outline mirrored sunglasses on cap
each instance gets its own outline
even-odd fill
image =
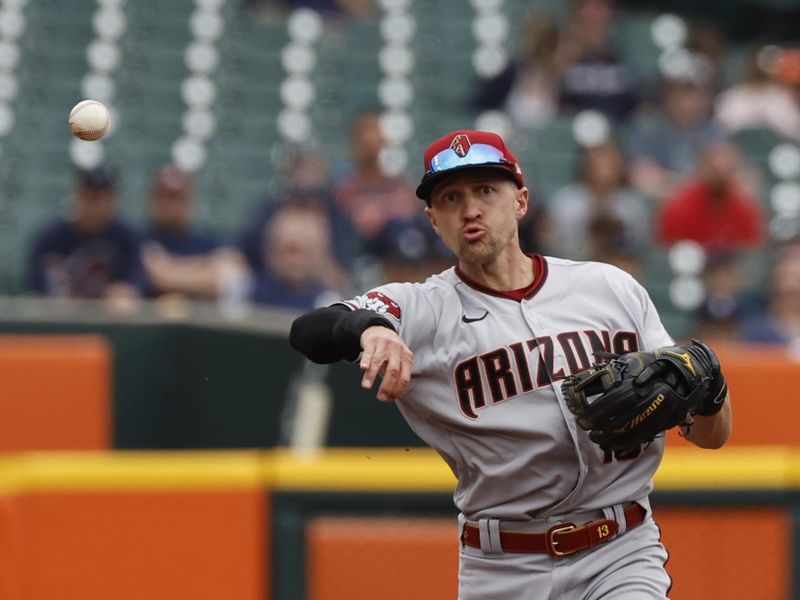
[[[459,155],[456,151],[451,148],[447,148],[434,155],[427,166],[426,174],[431,175],[444,172],[455,168],[472,165],[499,165],[512,166],[501,150],[493,146],[487,144],[477,143],[470,146],[468,152],[463,156]]]

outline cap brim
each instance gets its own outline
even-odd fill
[[[475,171],[479,170],[488,171],[492,171],[503,175],[520,186],[519,180],[511,167],[498,164],[470,164],[457,167],[442,172],[424,176],[416,191],[417,197],[424,200],[428,200],[435,186],[451,176],[468,171]]]

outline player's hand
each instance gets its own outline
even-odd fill
[[[413,361],[413,353],[396,332],[388,328],[380,326],[373,326],[366,329],[362,334],[360,340],[363,351],[360,363],[360,367],[364,373],[362,380],[362,388],[367,389],[371,388],[378,375],[382,374],[383,378],[377,394],[378,400],[388,402],[396,400],[404,391],[410,380]]]

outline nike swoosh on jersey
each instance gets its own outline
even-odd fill
[[[473,318],[467,317],[466,315],[462,315],[462,321],[465,323],[471,323],[483,320],[484,319],[489,315],[488,311],[485,311],[483,315],[479,317]]]

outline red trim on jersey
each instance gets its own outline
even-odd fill
[[[531,284],[520,289],[504,291],[496,290],[483,285],[473,280],[463,273],[457,265],[456,269],[456,273],[461,280],[468,285],[480,292],[494,296],[513,300],[520,302],[524,299],[530,299],[541,289],[547,277],[548,271],[548,266],[543,256],[536,254],[527,254],[531,259],[533,263],[534,278]]]

